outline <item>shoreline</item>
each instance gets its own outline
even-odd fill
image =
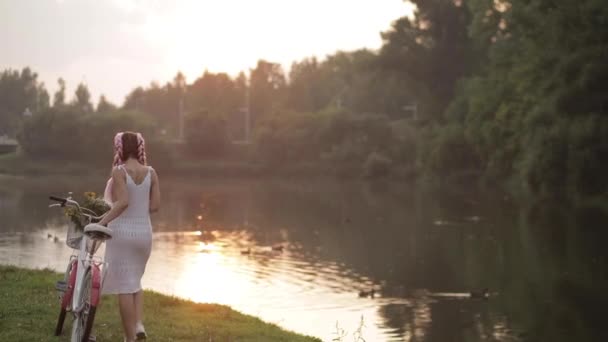
[[[150,337],[156,341],[199,341],[203,340],[224,341],[300,341],[304,342],[321,341],[320,339],[291,332],[252,316],[241,313],[225,305],[213,304],[202,304],[144,289],[145,297],[146,329]],[[47,269],[32,270],[15,266],[0,265],[0,341],[34,341],[56,339],[53,335],[54,328],[59,310],[59,303],[54,284],[63,275]],[[114,341],[122,339],[122,330],[116,300],[109,295],[104,295],[95,322],[94,333],[99,341]],[[67,341],[70,323],[67,319],[60,341]]]
[[[380,183],[396,183],[408,186],[419,186],[430,189],[453,189],[457,191],[469,190],[497,192],[518,200],[531,201],[563,201],[577,205],[591,203],[608,207],[608,193],[586,196],[573,193],[563,193],[557,197],[544,194],[532,194],[528,190],[510,182],[499,182],[481,181],[482,176],[475,170],[463,171],[445,177],[435,178],[425,175],[418,175],[412,170],[394,170],[384,177],[372,178],[363,176],[358,168],[348,165],[335,166],[319,163],[302,163],[287,165],[265,165],[249,161],[221,160],[207,160],[183,162],[177,165],[173,163],[163,163],[161,159],[156,164],[153,159],[150,164],[165,179],[187,179],[206,180],[279,181],[350,182],[371,184]],[[18,153],[0,155],[0,181],[17,181],[34,177],[45,178],[58,176],[97,177],[108,179],[111,167],[106,163],[91,164],[84,161],[61,161],[50,159],[33,161]]]
[[[178,163],[174,161],[164,160],[162,155],[158,160],[151,158],[149,165],[153,167],[163,176],[223,178],[228,179],[234,178],[261,179],[283,178],[288,179],[292,178],[299,179],[324,179],[383,180],[409,180],[397,174],[376,178],[367,178],[363,176],[360,169],[351,164],[337,165],[322,163],[303,162],[277,165],[265,164],[248,160],[222,159],[213,159],[193,161],[182,161]],[[98,162],[92,163],[85,160],[77,160],[63,161],[56,159],[46,159],[32,160],[19,153],[0,155],[0,175],[9,176],[71,175],[76,176],[85,174],[92,175],[109,175],[111,170],[110,163]]]

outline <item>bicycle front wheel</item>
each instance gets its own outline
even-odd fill
[[[89,342],[89,338],[91,333],[96,312],[96,306],[99,298],[92,298],[99,294],[94,288],[95,278],[94,273],[97,268],[93,267],[86,271],[86,273],[81,284],[80,296],[78,306],[82,308],[80,311],[75,313],[75,317],[72,328],[72,335],[71,342]]]

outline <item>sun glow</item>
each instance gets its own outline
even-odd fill
[[[259,58],[281,63],[288,68],[292,62],[308,56],[316,55],[321,58],[338,50],[352,50],[365,47],[376,48],[381,45],[380,32],[388,29],[392,20],[414,13],[414,6],[401,0],[389,0],[380,7],[375,0],[335,0],[330,2],[321,0],[295,1],[266,0],[262,1],[230,0],[211,2],[207,1],[181,0],[172,5],[166,4],[145,8],[145,22],[139,29],[148,41],[164,51],[166,76],[172,75],[180,69],[190,81],[201,75],[204,70],[228,72],[233,75],[254,67]]]
[[[247,287],[243,287],[243,281],[234,270],[234,266],[237,261],[234,257],[224,254],[218,252],[218,248],[212,244],[205,244],[201,242],[198,246],[199,253],[192,254],[186,262],[185,268],[181,275],[177,280],[175,286],[175,292],[193,301],[205,303],[210,303],[231,304],[241,296],[245,296]]]

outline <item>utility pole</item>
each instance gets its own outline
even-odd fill
[[[250,138],[250,89],[249,82],[247,82],[246,90],[245,103],[245,140],[246,144],[249,144]]]
[[[178,97],[179,95],[178,106],[178,138],[179,142],[183,143],[185,141],[184,136],[184,107],[185,97],[187,90],[187,84],[183,75],[180,71],[175,79],[175,84],[178,89]]]
[[[182,142],[184,141],[184,112],[183,114],[184,108],[184,96],[183,93],[180,97],[178,108],[179,114],[179,141]]]
[[[244,135],[244,139],[242,140],[236,140],[232,142],[242,144],[249,144],[251,136],[251,122],[250,99],[250,88],[248,82],[245,82],[245,101],[244,106],[239,108],[238,113],[243,115],[244,129],[245,130]]]

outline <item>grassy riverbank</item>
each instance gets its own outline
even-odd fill
[[[159,341],[311,341],[320,340],[285,331],[274,325],[266,323],[256,318],[239,313],[225,306],[212,304],[198,304],[148,291],[145,293],[145,321],[150,340]],[[68,341],[69,324],[67,320],[62,338],[54,338],[53,333],[59,306],[54,284],[61,276],[54,272],[46,270],[27,270],[10,266],[0,266],[0,341]],[[111,297],[104,297],[95,322],[95,333],[98,341],[122,341],[122,333],[116,299]]]

